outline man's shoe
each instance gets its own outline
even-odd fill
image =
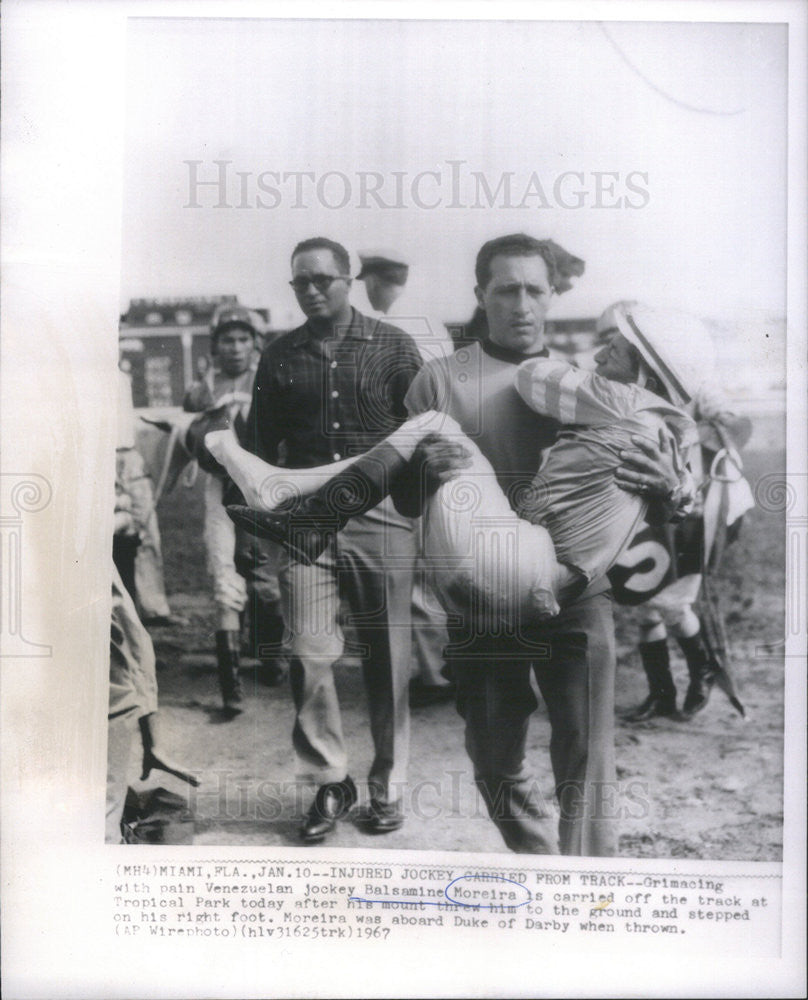
[[[300,829],[301,840],[308,844],[320,842],[335,828],[337,819],[345,815],[356,802],[358,797],[356,787],[349,775],[343,781],[324,784],[318,788],[314,801],[306,816]]]
[[[284,548],[296,560],[306,565],[311,565],[320,557],[339,528],[335,518],[332,524],[324,517],[307,515],[302,509],[288,510],[262,511],[241,505],[227,505],[226,510],[233,522],[251,535],[272,540]]]
[[[705,708],[709,700],[712,689],[715,683],[715,673],[710,675],[695,676],[691,678],[684,700],[682,715],[686,719],[690,719]]]
[[[357,821],[366,833],[381,834],[392,832],[399,829],[403,825],[404,819],[398,802],[385,802],[372,798],[369,805],[360,810]]]

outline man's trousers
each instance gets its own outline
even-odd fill
[[[285,560],[279,575],[289,639],[291,687],[297,715],[292,736],[298,764],[298,779],[321,784],[344,779],[348,769],[340,710],[332,667],[343,652],[343,635],[338,622],[341,600],[351,609],[348,621],[359,643],[374,752],[368,779],[371,796],[386,802],[401,798],[406,780],[409,745],[408,685],[410,674],[411,640],[410,606],[416,542],[411,523],[396,516],[388,502],[368,514],[353,519],[312,567]]]
[[[413,589],[411,610],[412,620],[412,678],[429,687],[443,687],[449,685],[442,673],[444,665],[444,650],[448,640],[445,613],[432,589],[424,579],[420,563],[416,563],[416,575]]]
[[[110,648],[108,729],[108,756],[106,794],[106,843],[119,843],[121,839],[120,825],[127,791],[131,746],[139,718],[157,711],[157,687],[154,650],[150,636],[138,617],[133,600],[124,586],[117,571],[113,566]]]
[[[466,723],[466,748],[474,767],[475,782],[508,847],[522,853],[610,856],[617,852],[617,820],[620,807],[614,760],[614,697],[615,663],[614,632],[610,594],[603,592],[579,600],[551,621],[509,637],[471,636],[460,628],[451,629],[450,662],[458,687],[458,710]],[[551,727],[550,755],[560,816],[557,829],[553,805],[545,800],[524,757],[529,719],[537,704],[530,680],[531,669],[547,706]]]

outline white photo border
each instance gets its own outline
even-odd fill
[[[2,473],[31,479],[32,512],[23,525],[23,573],[20,592],[27,639],[52,647],[52,656],[0,657],[3,700],[3,979],[9,997],[236,996],[511,995],[798,996],[804,987],[805,898],[805,671],[787,671],[785,813],[780,957],[763,962],[742,953],[703,954],[698,947],[669,956],[659,947],[598,949],[584,957],[574,948],[498,942],[496,949],[417,936],[372,955],[342,944],[317,948],[294,942],[261,955],[232,944],[226,952],[199,942],[127,942],[108,934],[109,854],[98,838],[98,802],[105,774],[106,679],[95,670],[107,655],[109,624],[108,544],[112,532],[113,480],[105,461],[115,448],[112,421],[98,426],[97,413],[115,413],[117,344],[119,305],[126,26],[128,17],[425,18],[752,21],[789,24],[788,343],[788,476],[801,483],[806,477],[806,168],[806,8],[798,2],[549,3],[452,4],[137,2],[90,0],[8,0],[3,9],[3,184]],[[688,864],[688,870],[731,874],[746,865],[703,862]],[[788,654],[804,664],[804,621],[800,633],[786,636]],[[799,560],[790,562],[791,588],[804,586],[805,568]],[[232,861],[245,852],[207,849],[206,856]],[[223,992],[213,978],[222,962],[228,966],[228,985]],[[608,869],[623,872],[638,862],[609,858]],[[514,856],[490,855],[481,859],[507,869]],[[564,867],[590,870],[592,861],[564,859]],[[804,507],[793,522],[804,537],[807,521]],[[171,847],[164,856],[181,861],[186,850]],[[289,849],[289,861],[307,859],[305,850]],[[385,852],[373,850],[373,864],[384,864]]]

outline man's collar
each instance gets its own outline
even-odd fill
[[[365,316],[351,306],[351,319],[341,339],[373,340],[374,330],[378,321]],[[318,336],[308,321],[296,331],[293,342],[294,347],[301,346],[312,340],[322,341],[324,339],[331,339],[330,335],[323,338]],[[343,327],[335,327],[334,334],[342,333]]]
[[[523,353],[501,346],[487,338],[481,341],[481,347],[484,352],[495,359],[517,364],[528,359],[538,357],[549,357],[549,351],[546,346],[537,351],[527,353]]]

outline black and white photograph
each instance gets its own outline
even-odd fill
[[[151,640],[144,654],[113,644],[113,664],[138,672],[146,655],[161,707],[144,691],[133,714],[161,721],[161,748],[202,781],[192,794],[196,843],[467,850],[780,861],[782,844],[784,566],[785,370],[785,191],[773,181],[786,169],[786,30],[776,25],[466,22],[413,22],[143,20],[128,24],[120,355],[121,393],[130,410],[117,450],[115,563]],[[127,783],[122,771],[107,837],[117,841]],[[110,733],[127,730],[125,702],[110,700]],[[153,787],[169,785],[155,760],[146,734]],[[143,804],[145,787],[134,783],[135,837]]]
[[[22,836],[49,879],[106,865],[88,890],[93,926],[107,923],[101,969],[78,966],[86,942],[74,924],[65,994],[87,996],[615,995],[630,988],[621,964],[637,933],[648,953],[635,988],[647,995],[770,995],[760,973],[740,973],[725,952],[714,983],[675,966],[688,949],[735,949],[742,962],[778,960],[778,995],[799,995],[799,920],[787,927],[782,908],[795,905],[785,872],[804,863],[805,472],[804,125],[794,129],[794,57],[805,29],[793,5],[435,8],[110,5],[95,34],[86,3],[78,17],[95,62],[65,61],[86,96],[107,116],[74,118],[55,73],[45,77],[68,156],[59,220],[11,199],[37,148],[37,121],[22,96],[45,100],[4,73],[4,376],[32,406],[3,462],[5,723],[24,727],[23,703],[38,717],[30,760],[17,746],[7,761],[4,807],[15,845]],[[498,974],[484,964],[503,946],[507,953],[607,954],[611,979],[593,969],[553,970],[543,983],[536,964]],[[314,959],[343,938],[372,965],[358,981],[297,971],[281,949]],[[475,950],[476,973],[382,974],[414,948]],[[20,51],[42,53],[49,4],[11,3]],[[13,968],[13,996],[54,996],[49,975]],[[21,956],[39,927],[25,919],[6,937]],[[166,963],[170,945],[201,957],[194,972]],[[60,848],[55,830],[29,835],[35,816],[70,830]],[[259,953],[283,963],[273,979],[258,966]],[[65,924],[80,912],[80,896],[62,901]],[[94,302],[81,289],[105,277]]]

